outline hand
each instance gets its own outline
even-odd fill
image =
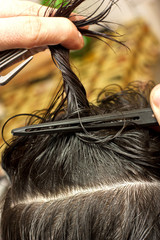
[[[157,120],[160,126],[160,84],[159,84],[155,86],[152,91],[150,97],[150,101],[152,109]]]
[[[43,50],[49,45],[54,45],[61,44],[65,47],[69,49],[79,49],[83,47],[83,40],[82,36],[73,23],[69,20],[65,18],[43,17],[47,8],[47,7],[31,2],[27,1],[11,0],[0,0],[0,51],[8,49],[19,48],[23,48],[32,49],[32,53]],[[76,16],[71,18],[74,19],[78,17]]]

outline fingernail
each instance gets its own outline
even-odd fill
[[[160,84],[159,84],[154,88],[152,97],[153,103],[153,104],[159,108],[160,108]]]
[[[79,31],[78,34],[79,42],[81,49],[84,45],[84,40],[82,35]]]

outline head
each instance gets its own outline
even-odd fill
[[[160,138],[158,133],[152,129],[134,125],[130,128],[126,127],[118,130],[113,128],[87,132],[87,131],[64,133],[59,133],[44,135],[33,135],[13,138],[9,146],[5,149],[2,159],[2,166],[10,178],[11,186],[6,196],[2,216],[2,238],[6,240],[73,240],[77,239],[84,240],[133,240],[137,239],[146,240],[158,240],[160,236],[160,221],[159,217],[160,209],[159,199],[160,195]],[[63,87],[44,114],[40,121],[46,122],[67,119],[75,117],[90,116],[115,112],[121,112],[133,109],[149,107],[149,93],[153,86],[150,82],[143,89],[139,83],[129,85],[126,89],[114,92],[106,89],[99,94],[96,105],[89,103],[83,86],[78,78],[71,69],[69,61],[69,51],[61,46],[50,47],[52,57],[62,73],[63,81]],[[85,35],[98,36],[99,33],[80,28],[86,24],[93,21],[98,24],[103,21],[104,12],[92,19],[92,15],[74,23]],[[62,5],[55,15],[68,17],[80,1],[69,1],[68,5]],[[107,15],[110,8],[116,1],[112,1],[105,11]],[[107,38],[114,33],[108,30],[104,36]]]

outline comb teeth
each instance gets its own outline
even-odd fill
[[[17,49],[13,50],[7,50],[0,52],[0,71],[1,71],[6,68],[13,63],[19,58],[25,54],[25,53],[29,51],[26,49]],[[4,76],[0,76],[0,85],[4,85],[6,84],[16,75],[33,59],[33,56],[30,57],[25,60],[25,61],[20,64],[10,72]]]
[[[1,71],[20,57],[27,52],[29,51],[26,49],[17,49],[15,50],[8,50],[1,52],[0,53],[0,71]]]

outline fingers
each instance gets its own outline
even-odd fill
[[[0,18],[12,17],[19,16],[39,16],[43,17],[45,15],[47,8],[48,7],[42,6],[41,5],[28,1],[21,1],[10,0],[6,1],[3,1],[1,4],[0,14]]]
[[[160,126],[160,84],[159,84],[155,86],[152,91],[150,97],[150,101],[152,109],[157,120]]]
[[[48,16],[51,11],[53,16],[54,16],[54,12],[56,12],[56,9],[46,7],[36,3],[28,1],[22,1],[10,0],[6,0],[1,3],[0,15],[0,19],[1,18],[24,16],[33,16],[46,17]],[[72,13],[69,20],[74,21],[82,20],[84,18],[74,13]]]
[[[65,18],[50,18],[36,17],[20,17],[0,18],[0,33],[1,31],[0,40],[0,51],[7,49],[18,48],[33,48],[41,46],[62,44],[65,47],[71,49],[79,49],[83,47],[83,40],[82,36],[78,31],[74,24],[69,20]]]

